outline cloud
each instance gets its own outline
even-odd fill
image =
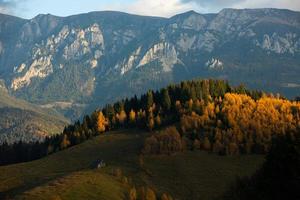
[[[238,3],[233,6],[236,8],[278,8],[294,10],[299,11],[300,9],[300,1],[296,0],[245,0],[243,1]]]
[[[298,0],[181,0],[181,3],[185,4],[186,3],[194,3],[198,5],[198,11],[205,12],[217,12],[224,8],[278,8],[296,10],[300,11],[300,1]]]
[[[0,0],[0,13],[9,14],[10,14],[15,6],[15,2],[14,1],[4,0]]]
[[[127,12],[141,15],[156,16],[169,17],[179,13],[194,9],[195,6],[198,6],[193,2],[187,2],[183,3],[179,0],[137,0],[133,2],[128,4],[129,5],[124,6],[124,4],[116,4],[112,5],[112,4],[105,6],[104,9],[109,10],[118,10]]]
[[[0,0],[0,13],[7,14],[15,14],[17,9],[19,8],[20,4],[24,3],[28,0]]]
[[[294,10],[300,10],[300,0],[135,0],[130,3],[125,4],[120,2],[113,4],[111,3],[103,7],[104,9],[109,10],[117,10],[140,15],[158,16],[169,17],[174,15],[180,13],[190,10],[194,10],[201,13],[216,13],[225,8],[240,8],[238,9],[247,8],[284,8]]]

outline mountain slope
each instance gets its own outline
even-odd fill
[[[37,106],[31,104],[23,100],[19,100],[15,98],[10,96],[4,91],[0,89],[0,143],[6,142],[7,143],[13,143],[18,141],[33,142],[43,140],[47,136],[54,134],[60,133],[68,122],[69,121],[55,111],[50,109],[43,109]]]
[[[13,35],[7,40],[0,36],[0,78],[4,79],[6,85],[12,94],[35,103],[58,109],[70,118],[76,118],[83,113],[116,99],[141,93],[148,89],[156,89],[171,83],[196,77],[210,77],[227,79],[234,84],[244,83],[252,89],[262,89],[275,93],[279,92],[289,97],[295,97],[300,92],[300,83],[298,77],[300,73],[300,13],[288,10],[272,9],[225,9],[216,14],[200,14],[192,11],[169,18],[147,17],[117,12],[96,12],[66,17],[58,17],[50,15],[40,15],[30,20],[24,20],[7,16],[3,21],[11,26],[4,26],[2,35],[7,35],[12,26],[17,34]]]

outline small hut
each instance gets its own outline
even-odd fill
[[[104,160],[99,159],[95,161],[93,165],[93,168],[100,169],[106,166],[105,162],[104,161]]]

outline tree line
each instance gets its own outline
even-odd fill
[[[260,91],[251,91],[246,89],[243,85],[236,87],[231,87],[227,81],[219,80],[192,80],[170,85],[167,87],[157,91],[150,90],[145,94],[139,97],[135,96],[129,99],[124,99],[113,104],[109,104],[100,109],[96,110],[90,115],[84,116],[82,122],[78,121],[73,124],[66,127],[61,134],[46,138],[44,142],[25,144],[21,142],[13,145],[4,144],[0,146],[0,164],[6,164],[27,161],[39,158],[81,143],[90,138],[111,130],[123,128],[137,128],[146,129],[150,131],[159,130],[165,127],[175,124],[181,139],[186,140],[185,146],[189,146],[192,142],[195,148],[205,146],[206,149],[218,149],[217,146],[220,145],[219,149],[223,149],[222,145],[232,146],[232,149],[239,148],[241,143],[235,142],[241,140],[239,131],[234,121],[241,118],[240,116],[230,115],[238,107],[240,114],[245,112],[243,104],[248,101],[250,106],[252,102],[259,101],[265,94]],[[242,103],[235,106],[231,106],[230,95],[243,94],[242,98],[251,98]],[[245,123],[242,119],[236,124],[243,123],[244,128],[250,127],[252,131],[252,125]],[[281,97],[275,97],[280,101],[290,102]],[[266,135],[262,134],[262,140],[264,141]],[[173,134],[172,137],[179,138],[176,136]],[[228,105],[223,104],[228,101]],[[263,126],[265,121],[261,121]],[[244,142],[245,137],[241,138]],[[298,112],[297,108],[294,112]]]
[[[284,99],[279,96],[275,97],[272,95],[263,95],[256,100],[252,97],[246,94],[240,94],[227,92],[223,97],[221,96],[214,98],[209,97],[208,102],[201,99],[191,99],[185,102],[177,101],[175,102],[177,113],[180,119],[178,123],[166,129],[159,131],[147,139],[144,148],[144,153],[158,154],[159,153],[171,153],[188,149],[192,150],[199,149],[210,151],[223,155],[228,154],[246,154],[253,153],[264,154],[268,152],[271,146],[273,138],[288,134],[295,135],[300,133],[300,103],[291,101]]]

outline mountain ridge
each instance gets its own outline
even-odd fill
[[[142,16],[112,11],[98,11],[64,17],[53,16],[49,14],[37,16],[29,20],[3,20],[12,27],[18,23],[24,24],[18,26],[9,40],[4,40],[0,36],[0,78],[5,80],[5,84],[11,95],[42,105],[57,105],[61,102],[74,105],[62,112],[75,120],[87,109],[92,110],[113,100],[140,94],[146,90],[159,88],[168,84],[198,77],[203,78],[216,78],[227,79],[233,84],[244,83],[252,89],[263,89],[269,92],[282,93],[290,98],[298,95],[300,88],[296,74],[300,72],[299,66],[300,42],[300,13],[296,11],[269,8],[267,9],[225,9],[215,14],[201,14],[194,11],[189,11],[169,18]],[[6,34],[10,29],[1,28],[0,33]],[[23,49],[29,49],[25,53]]]
[[[277,11],[286,11],[296,13],[300,13],[300,11],[290,9],[278,8],[266,7],[264,8],[241,8],[243,9],[237,8],[224,8],[222,9],[218,12],[212,12],[204,13],[198,12],[192,9],[184,12],[167,17],[156,16],[146,15],[136,14],[122,11],[110,10],[105,10],[93,11],[75,14],[64,16],[60,16],[49,13],[41,13],[31,18],[24,18],[9,14],[1,13],[0,11],[0,15],[3,16],[11,17],[20,19],[25,20],[31,20],[40,16],[50,16],[58,18],[65,18],[77,16],[92,14],[99,14],[99,13],[103,14],[107,13],[114,14],[118,14],[116,13],[134,16],[147,17],[158,18],[165,19],[169,19],[179,15],[182,15],[190,13],[194,14],[205,15],[215,15],[222,12],[227,11]]]

